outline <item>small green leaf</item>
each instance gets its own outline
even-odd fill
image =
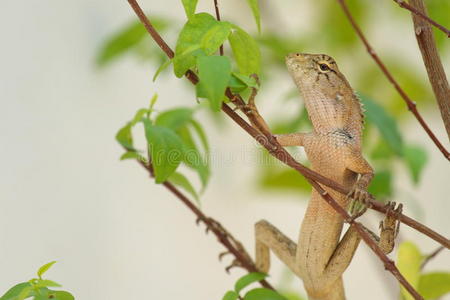
[[[202,184],[203,188],[205,188],[208,182],[210,175],[209,160],[202,155],[198,149],[197,145],[193,139],[190,131],[188,127],[181,127],[177,132],[181,138],[184,144],[185,150],[183,158],[183,162],[189,167],[194,169],[198,174]],[[207,155],[208,151],[205,148],[205,154]]]
[[[260,15],[258,0],[247,0],[247,2],[251,9],[256,23],[257,25],[258,33],[261,33]]]
[[[219,23],[214,17],[206,13],[200,13],[192,16],[184,26],[179,35],[175,50],[175,56],[173,60],[174,70],[176,76],[181,77],[185,74],[187,70],[194,66],[196,62],[196,58],[194,52],[200,48],[200,45],[206,33],[215,25]]]
[[[230,34],[231,30],[231,24],[227,22],[218,22],[210,28],[205,34],[202,39],[200,44],[202,49],[205,51],[206,55],[210,55],[216,52],[219,48],[227,39]]]
[[[260,281],[267,277],[267,274],[256,272],[252,272],[241,277],[235,284],[235,291],[238,293],[243,289],[253,283],[256,282]]]
[[[111,61],[112,61],[125,52],[137,44],[145,37],[147,33],[144,27],[140,21],[135,21],[110,38],[105,44],[99,54],[97,58],[97,63],[101,66],[105,65]]]
[[[231,34],[229,36],[229,41],[235,58],[238,66],[241,73],[245,75],[258,74],[260,73],[261,57],[260,51],[258,46],[255,40],[247,33],[243,30],[237,26],[233,25]]]
[[[406,279],[414,288],[418,287],[420,275],[420,267],[423,260],[423,257],[416,245],[411,242],[406,241],[400,244],[398,251],[398,258],[397,265],[399,269],[402,274]],[[401,293],[405,300],[411,300],[414,298],[401,286]]]
[[[195,13],[196,8],[198,0],[182,0],[182,1],[187,18],[190,19]]]
[[[41,279],[42,275],[54,264],[57,262],[55,261],[51,261],[53,262],[50,262],[40,267],[38,271],[37,272],[38,277]]]
[[[375,196],[377,198],[389,197],[392,196],[393,191],[392,184],[392,174],[390,170],[381,170],[376,172],[374,177],[371,182],[368,189],[368,192]]]
[[[367,120],[375,125],[383,138],[396,154],[400,156],[403,154],[403,144],[402,137],[399,130],[396,122],[394,118],[386,112],[386,110],[375,102],[367,97],[361,95],[361,101],[364,105],[366,111],[365,115]]]
[[[224,296],[222,299],[223,300],[234,300],[238,299],[239,295],[240,294],[238,294],[234,291],[228,291]]]
[[[132,121],[131,122],[131,126],[133,126],[137,124],[137,123],[141,121],[144,116],[149,113],[149,109],[144,108],[140,108],[136,113]]]
[[[170,59],[166,59],[160,66],[155,73],[152,79],[153,82],[155,82],[160,73],[168,67],[172,62],[172,60]]]
[[[51,299],[54,300],[75,300],[74,296],[70,293],[66,291],[52,291],[55,298]]]
[[[176,172],[172,173],[167,180],[173,184],[181,187],[182,188],[194,197],[197,202],[199,202],[199,198],[197,193],[194,188],[189,181],[183,174]]]
[[[16,285],[11,288],[1,297],[0,296],[0,300],[16,300],[18,295],[26,288],[31,288],[31,284],[28,282],[24,282]]]
[[[199,81],[198,85],[205,91],[207,97],[211,102],[211,108],[215,111],[219,111],[221,107],[225,91],[231,75],[231,64],[228,57],[220,56],[204,56],[198,58],[198,67]]]
[[[133,150],[133,141],[131,131],[132,125],[133,124],[129,123],[128,124],[121,128],[116,135],[116,139],[124,148],[128,149]]]
[[[36,286],[39,287],[61,287],[61,285],[51,280],[44,279],[40,279],[36,282]]]
[[[205,133],[200,123],[199,123],[193,119],[190,122],[190,123],[194,129],[198,136],[206,153],[210,152],[209,151],[209,145],[206,134]]]
[[[187,124],[192,120],[193,110],[189,108],[176,108],[174,109],[168,110],[160,113],[157,117],[155,121],[155,125],[166,127],[170,128],[176,131]]]
[[[431,272],[433,273],[428,273],[421,275],[419,281],[418,290],[419,294],[423,296],[426,299],[436,299],[441,297],[450,292],[450,273],[444,272]]]
[[[246,300],[287,300],[285,297],[272,290],[264,288],[257,288],[247,292],[243,299]]]
[[[128,151],[124,153],[120,158],[121,162],[122,160],[131,159],[141,159],[141,157],[137,152],[133,151]]]
[[[404,150],[404,160],[408,167],[409,168],[412,179],[415,184],[419,183],[421,173],[422,173],[423,169],[426,164],[428,159],[426,151],[422,147],[413,145],[405,145]]]
[[[169,128],[158,126],[153,126],[148,119],[143,119],[147,141],[150,146],[151,160],[154,170],[156,183],[162,183],[177,169],[183,157],[184,151],[183,143],[179,136],[171,129]]]

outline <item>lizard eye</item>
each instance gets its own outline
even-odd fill
[[[319,64],[319,66],[320,70],[325,72],[330,70],[330,68],[327,64],[323,63]]]

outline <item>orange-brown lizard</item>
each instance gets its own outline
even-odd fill
[[[360,103],[345,77],[339,70],[335,61],[327,55],[293,53],[286,57],[287,68],[303,97],[314,130],[310,133],[294,133],[275,136],[282,146],[303,146],[313,170],[349,188],[352,192],[346,196],[324,186],[325,190],[345,209],[349,206],[350,196],[364,203],[368,197],[367,188],[373,176],[373,169],[362,156],[361,149],[363,122],[363,115]],[[341,300],[345,299],[342,275],[348,266],[360,241],[357,231],[351,226],[340,239],[344,219],[323,200],[318,192],[313,190],[309,204],[303,220],[297,245],[272,225],[263,219],[255,225],[256,235],[256,265],[261,272],[269,272],[271,249],[303,282],[310,300]],[[395,219],[384,223],[381,236],[377,241],[387,252],[392,250],[396,225]]]

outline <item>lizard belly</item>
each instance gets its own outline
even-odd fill
[[[343,219],[329,204],[325,202],[317,191],[313,190],[310,201],[301,226],[296,257],[301,275],[305,285],[308,290],[325,291],[330,287],[324,287],[321,278],[326,267],[338,244],[342,230],[343,224]],[[313,170],[348,187],[352,186],[357,178],[356,174],[346,169],[345,164],[345,149],[337,148],[330,152],[319,151],[321,142],[319,139],[312,147],[304,147],[311,162]],[[323,186],[326,191],[343,207],[347,207],[348,201],[345,196],[329,188]],[[329,145],[329,141],[324,141]]]

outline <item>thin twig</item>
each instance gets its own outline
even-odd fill
[[[442,153],[446,159],[450,161],[450,153],[449,153],[431,130],[418,111],[416,107],[416,103],[412,101],[409,97],[399,85],[397,81],[393,77],[384,64],[375,52],[362,32],[362,31],[354,19],[349,10],[345,0],[337,0],[355,31],[365,46],[367,51],[374,60],[379,67],[404,100],[408,108],[414,115],[431,139]]]
[[[218,0],[214,0],[214,4],[215,10],[216,18],[219,22],[221,20],[220,15],[219,7],[218,4]],[[220,45],[219,50],[220,55],[223,56],[224,52],[223,45]]]
[[[421,18],[430,24],[431,24],[443,32],[448,36],[446,37],[450,37],[450,30],[449,30],[442,25],[430,18],[424,13],[413,6],[407,3],[406,1],[402,0],[392,0],[395,2],[401,7],[408,10],[414,14]]]
[[[428,23],[413,13],[411,15],[413,20],[416,39],[418,43],[431,85],[440,110],[441,114],[449,139],[450,139],[450,89],[444,69],[442,65],[436,45],[432,28]],[[411,4],[419,11],[426,15],[426,7],[423,0],[410,0]]]
[[[345,195],[349,194],[350,190],[342,185],[308,168],[296,161],[288,154],[274,152],[277,146],[270,144],[268,139],[260,134],[256,129],[251,126],[230,108],[224,104],[222,109],[226,113],[242,128],[271,153],[275,157],[292,168],[296,170],[304,176],[327,186]],[[450,241],[438,233],[426,226],[403,214],[397,214],[397,218],[403,223],[426,235],[450,250]],[[129,0],[130,4],[133,8],[155,41],[168,56],[173,55],[172,51],[156,30],[152,26],[145,16],[137,3],[133,0]],[[378,202],[372,196],[370,208],[386,214],[385,206]],[[233,95],[228,88],[225,95],[234,103],[246,105],[239,95]],[[194,84],[198,84],[198,77],[189,69],[186,74],[187,79]],[[273,139],[269,140],[273,143]]]
[[[390,271],[412,296],[416,299],[423,299],[403,276],[392,261],[386,256],[375,242],[362,227],[359,223],[354,221],[350,216],[319,184],[302,173],[314,188],[321,194],[325,201],[330,205],[342,216],[345,221],[354,226],[360,236],[383,262],[386,269]],[[277,152],[282,155],[293,160],[292,156],[290,156],[288,152],[282,148],[273,136],[268,132],[264,137],[271,141],[274,147],[268,149],[272,155]],[[229,106],[223,103],[222,108],[224,112],[231,116],[240,118]],[[128,2],[133,3],[140,9],[135,0],[128,0]],[[236,100],[235,95],[226,95],[231,96],[230,100]],[[192,74],[196,75],[191,72],[188,77],[193,82]],[[248,118],[252,118],[252,114],[249,114]],[[226,94],[231,93],[228,89]],[[151,26],[151,25],[148,21],[148,25]]]
[[[441,252],[444,248],[445,247],[441,246],[434,251],[425,257],[424,260],[421,265],[421,271],[424,268],[427,263]]]
[[[240,242],[235,239],[220,223],[212,218],[207,216],[193,204],[193,202],[171,183],[166,181],[162,184],[166,188],[173,194],[197,216],[197,222],[203,222],[206,226],[208,231],[212,231],[220,243],[227,249],[229,253],[233,255],[240,265],[249,272],[258,272],[258,271],[254,263]],[[154,178],[154,173],[152,165],[139,161],[140,165],[146,169],[149,173],[150,177]],[[261,280],[260,282],[263,287],[274,290],[270,283],[265,280]]]

